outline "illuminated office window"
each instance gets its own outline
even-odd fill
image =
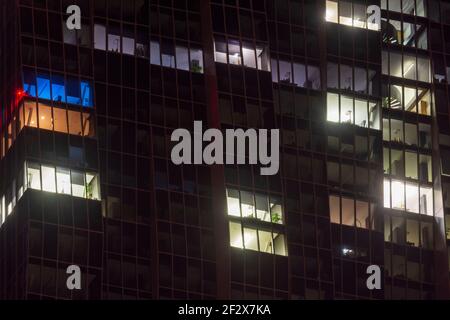
[[[214,43],[215,58],[215,62],[232,64],[235,65],[242,65],[247,67],[264,71],[271,71],[270,60],[268,50],[266,47],[257,44],[256,47],[253,43],[245,42],[242,43],[237,40],[222,40],[216,39]]]
[[[367,8],[365,5],[357,3],[352,3],[351,1],[333,0],[326,0],[326,12],[325,17],[326,21],[334,23],[338,23],[343,25],[350,26],[378,31],[381,27],[379,25],[373,22],[367,23]]]
[[[340,95],[332,93],[327,93],[327,120],[331,122],[353,124],[360,127],[369,128],[380,130],[380,115],[379,104],[366,100],[359,99],[348,96]]]
[[[77,197],[95,200],[100,200],[100,194],[98,174],[81,172],[64,168],[38,164],[33,162],[26,162],[26,173],[27,171],[26,182],[27,188],[54,193],[70,195]]]
[[[41,166],[42,182],[42,190],[45,191],[55,193],[56,191],[55,167],[43,166]]]
[[[230,219],[229,227],[230,237],[230,246],[238,248],[279,255],[287,255],[285,240],[282,227],[284,221],[281,200],[276,197],[271,197],[261,194],[255,194],[250,192],[227,189],[227,201],[228,215]]]
[[[66,102],[70,104],[74,104],[86,107],[93,107],[93,91],[89,82],[85,80],[80,80],[73,78],[68,78],[62,82],[62,77],[53,76],[51,80],[49,75],[44,73],[39,73],[35,76],[34,71],[26,70],[24,73],[23,89],[29,96],[47,100],[52,100],[58,102]]]
[[[249,250],[278,255],[285,256],[287,255],[285,240],[284,234],[275,233],[268,230],[263,230],[250,227],[243,227],[241,223],[231,222],[229,223],[230,237],[230,245],[236,248]]]
[[[415,47],[426,50],[428,49],[427,28],[422,25],[416,24],[390,19],[389,20],[383,19],[383,33],[382,37],[384,42],[387,43],[401,45],[409,47]]]
[[[432,187],[424,185],[420,185],[414,182],[406,182],[401,180],[393,179],[392,180],[385,178],[384,183],[384,207],[402,211],[407,211],[413,213],[433,216],[433,191]]]
[[[381,0],[381,7],[383,10],[387,10],[391,11],[410,15],[414,15],[422,17],[427,17],[426,6],[426,0]]]
[[[242,191],[240,192],[233,189],[227,189],[227,199],[228,215],[230,216],[254,219],[279,224],[283,224],[284,220],[282,211],[281,200],[275,197],[269,197],[265,195]]]
[[[360,228],[367,229],[374,228],[374,225],[371,226],[370,211],[370,206],[369,202],[360,200],[355,200],[350,198],[335,196],[333,195],[329,197],[330,219],[332,223],[340,224]],[[372,211],[372,216],[374,213]]]
[[[40,167],[39,165],[32,163],[28,163],[27,170],[27,179],[28,185],[27,183],[28,188],[39,190],[41,190],[41,184]]]
[[[56,168],[57,191],[57,193],[71,195],[72,193],[71,189],[70,176],[70,170],[62,168]]]
[[[383,51],[382,66],[383,74],[389,75],[395,77],[421,81],[424,82],[431,82],[431,77],[430,60],[426,58],[421,58],[414,55],[409,54],[405,53],[391,52]]]

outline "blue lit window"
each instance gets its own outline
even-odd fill
[[[27,71],[24,74],[24,84],[23,89],[29,96],[59,102],[65,102],[72,104],[80,105],[86,107],[93,107],[93,93],[90,82],[85,80],[79,80],[75,78],[67,78],[65,81],[63,76],[53,75],[50,79],[50,75],[39,73],[36,78],[33,72]]]

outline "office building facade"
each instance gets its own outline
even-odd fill
[[[442,0],[151,0],[2,0],[1,4],[0,99],[2,108],[0,178],[0,299],[445,299],[449,297],[449,254],[447,240],[450,236],[450,123],[448,105],[450,66],[450,2]],[[274,176],[261,176],[260,165],[175,165],[171,159],[171,133],[180,127],[193,131],[194,121],[202,121],[204,129],[278,129],[280,133],[280,171]],[[68,290],[66,269],[72,265],[80,266],[82,277],[81,290]],[[81,9],[81,29],[68,29],[66,8],[75,4]],[[369,265],[381,267],[381,290],[370,290],[367,285]]]

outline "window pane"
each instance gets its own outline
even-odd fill
[[[150,44],[150,50],[151,48],[150,57],[151,64],[157,65],[161,65],[160,48],[160,44],[157,42],[151,41]]]
[[[241,215],[240,211],[239,192],[235,190],[227,190],[227,201],[228,211],[228,215],[240,217]]]
[[[40,171],[40,167],[38,164],[32,163],[28,163],[27,168],[27,177],[28,183],[27,187],[32,189],[41,190],[41,182]]]
[[[407,220],[407,244],[411,246],[415,246],[418,247],[419,245],[419,225],[418,221],[411,220]]]
[[[426,215],[433,216],[433,199],[432,188],[423,186],[421,186],[420,189],[420,213]]]
[[[383,192],[384,198],[384,207],[387,208],[391,208],[390,197],[391,195],[390,180],[386,179],[384,181],[384,194]]]
[[[191,49],[190,54],[190,61],[191,70],[192,72],[203,73],[203,53],[201,49]]]
[[[71,174],[72,194],[72,196],[85,198],[85,176],[84,174],[80,172],[72,171]]]
[[[403,143],[403,122],[398,120],[391,119],[391,141],[397,142],[399,143]]]
[[[53,75],[52,78],[52,97],[53,101],[61,102],[65,102],[66,100],[65,87],[64,77],[63,76]]]
[[[359,100],[355,100],[355,124],[358,126],[366,128],[368,127],[368,108],[367,101]]]
[[[338,23],[338,3],[335,1],[326,0],[326,21],[336,23]]]
[[[76,135],[81,135],[82,131],[81,124],[81,117],[80,112],[77,112],[69,110],[68,113],[68,114],[69,134]]]
[[[254,201],[253,194],[249,192],[241,192],[241,207],[242,217],[244,218],[248,217],[249,218],[256,218]]]
[[[339,96],[338,94],[328,93],[327,96],[327,120],[331,122],[339,122]]]
[[[246,67],[255,68],[256,70],[256,58],[255,51],[251,43],[243,43],[243,48],[242,46],[244,64]]]
[[[330,196],[329,199],[330,215],[330,219],[332,223],[340,224],[340,198],[335,196]]]
[[[270,232],[262,231],[260,230],[258,231],[259,235],[259,243],[260,251],[262,252],[269,253],[273,254],[274,252],[273,244],[272,233]]]
[[[429,59],[423,58],[419,58],[417,59],[418,69],[418,80],[421,81],[426,82],[430,82],[430,63]]]
[[[60,132],[66,133],[68,132],[67,121],[67,116],[66,109],[58,108],[53,108],[54,126],[55,131]]]
[[[273,197],[271,197],[270,202],[270,207],[272,220],[271,221],[272,223],[283,224],[283,215],[282,211],[281,200]]]
[[[177,69],[189,71],[189,62],[188,49],[186,48],[177,46],[176,49],[176,57]]]
[[[52,116],[51,107],[43,104],[39,102],[39,127],[40,129],[53,130],[53,121]]]
[[[121,40],[119,35],[109,34],[108,35],[108,50],[114,52],[121,52]]]
[[[404,182],[393,180],[392,181],[392,207],[393,209],[404,210],[405,208],[405,186]]]
[[[340,122],[343,123],[347,123],[352,124],[354,123],[353,104],[353,100],[354,99],[343,96],[341,96],[341,111]]]
[[[369,203],[367,202],[360,201],[356,201],[356,227],[361,228],[369,229],[370,227],[369,212]]]
[[[96,24],[94,26],[94,45],[95,49],[106,50],[106,30],[105,26],[104,26]]]
[[[133,55],[134,55],[135,51],[135,41],[133,38],[124,36],[122,39],[123,51],[124,54]]]
[[[405,142],[407,145],[417,147],[418,143],[417,134],[417,125],[408,123],[405,123]]]
[[[352,199],[342,198],[342,224],[350,226],[355,226],[355,215],[354,200]]]
[[[343,1],[339,1],[339,23],[342,24],[350,26],[352,26],[352,4],[351,2]]]
[[[306,87],[306,72],[305,65],[296,63],[293,64],[294,78],[294,83],[299,86],[302,87]]]
[[[25,125],[29,127],[32,127],[37,128],[37,117],[36,106],[36,102],[32,101],[25,101]]]
[[[400,177],[404,177],[404,164],[403,151],[392,149],[391,152],[391,167],[390,165],[392,175]]]
[[[419,191],[418,184],[412,183],[406,183],[406,210],[410,212],[417,213],[419,213]]]
[[[419,165],[420,171],[420,180],[423,181],[431,183],[432,181],[432,160],[431,156],[421,155],[420,156],[420,161]]]
[[[93,174],[86,173],[86,196],[88,199],[95,200],[100,200],[100,194],[98,176],[99,175]]]
[[[230,222],[229,224],[230,232],[230,244],[232,247],[241,248],[241,249],[244,248],[243,243],[242,232],[241,228],[241,224],[239,223]]]
[[[417,162],[418,164],[417,153],[407,152],[405,154],[405,161],[406,175],[405,173],[406,178],[408,178],[417,180],[418,178],[418,171]]]
[[[57,188],[57,192],[60,194],[64,194],[71,195],[71,189],[70,174],[70,170],[61,168],[57,168],[56,170]]]
[[[42,190],[44,191],[51,192],[55,193],[56,191],[55,170],[55,168],[53,167],[42,166],[41,168],[42,172]]]
[[[241,65],[242,63],[240,48],[239,42],[237,41],[233,41],[230,43],[229,41],[228,46],[228,54],[229,62],[230,64]]]
[[[95,122],[92,120],[93,116],[89,113],[82,113],[82,115],[83,135],[89,137],[94,137],[95,135],[95,125],[94,127]]]
[[[215,61],[218,62],[223,63],[227,63],[227,51],[226,44],[225,42],[221,42],[217,41],[213,44],[215,44]]]
[[[273,236],[274,240],[274,244],[275,254],[278,255],[287,256],[286,244],[285,243],[285,238],[283,234],[274,234]]]
[[[256,204],[256,210],[257,218],[262,221],[271,222],[271,218],[269,210],[269,206],[268,197],[263,195],[257,195],[255,196]]]
[[[248,249],[258,251],[258,243],[257,230],[254,229],[244,228],[244,239],[245,249]]]

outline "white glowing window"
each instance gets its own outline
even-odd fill
[[[37,190],[41,190],[41,183],[40,170],[40,166],[37,164],[32,163],[28,163],[27,170],[27,184],[28,188],[34,189]]]
[[[366,128],[369,126],[368,119],[368,103],[367,101],[355,99],[355,124],[358,126]]]
[[[176,47],[176,59],[177,69],[189,71],[190,66],[189,62],[189,58],[188,49],[183,47],[177,46]]]
[[[335,1],[326,0],[326,21],[336,23],[338,23],[338,3]]]
[[[328,93],[327,96],[327,120],[331,122],[334,122],[339,123],[339,96],[338,94]]]
[[[239,223],[231,222],[229,223],[230,235],[230,246],[242,249],[244,248],[243,243],[242,231],[241,224]]]
[[[41,165],[42,177],[42,190],[45,191],[55,193],[56,191],[55,169],[54,167],[42,166]]]
[[[259,243],[260,251],[263,252],[273,254],[274,252],[273,244],[272,233],[270,232],[258,230],[259,238]]]
[[[407,184],[406,182],[406,210],[410,212],[417,213],[419,213],[419,188],[417,183],[412,183],[408,182]]]
[[[98,176],[99,175],[87,173],[86,176],[86,195],[87,199],[98,200],[100,200],[100,194]]]
[[[273,235],[274,251],[276,255],[288,256],[287,255],[286,245],[285,242],[285,238],[283,234],[276,234],[274,233]]]
[[[70,174],[70,170],[61,168],[57,168],[56,172],[57,186],[57,192],[60,194],[64,194],[71,195],[71,189]]]
[[[232,216],[241,217],[240,204],[239,196],[239,192],[235,190],[229,190],[231,189],[227,190],[227,199],[228,215]]]
[[[431,187],[421,186],[420,189],[420,213],[426,215],[433,216],[433,190]]]
[[[230,64],[239,65],[243,64],[242,63],[242,59],[239,42],[235,41],[230,41],[228,44],[228,59]]]
[[[248,192],[241,192],[241,207],[242,217],[245,218],[256,218],[255,209],[254,198],[252,193]]]
[[[279,199],[276,199],[272,198],[270,202],[271,220],[272,223],[281,224],[283,224],[283,216],[281,202]]]
[[[342,96],[341,97],[341,103],[340,122],[342,123],[346,123],[353,124],[354,122],[354,113],[353,109],[354,109],[353,103],[353,99],[348,97]]]
[[[257,68],[255,51],[252,47],[252,46],[253,45],[244,43],[242,49],[243,56],[244,66],[256,69]]]
[[[244,228],[244,245],[245,249],[253,250],[258,251],[258,241],[257,230],[248,228]]]
[[[339,23],[344,25],[351,26],[353,25],[352,16],[352,3],[350,2],[340,0],[338,4],[339,8]]]
[[[85,176],[84,174],[80,172],[72,171],[71,173],[71,177],[72,195],[76,197],[80,197],[85,198]]]
[[[400,210],[404,210],[405,208],[405,186],[404,182],[395,180],[392,180],[392,187],[391,191],[392,203],[392,208],[395,209]]]

